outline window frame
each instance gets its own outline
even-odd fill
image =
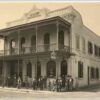
[[[92,55],[93,53],[93,46],[92,42],[88,41],[88,53]]]
[[[84,78],[84,66],[82,61],[78,61],[78,78]]]
[[[80,36],[77,34],[75,37],[75,41],[76,49],[79,50],[80,50]]]

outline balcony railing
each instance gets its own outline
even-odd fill
[[[0,56],[6,55],[5,56],[13,55],[17,55],[28,54],[32,54],[38,52],[47,52],[56,50],[69,52],[70,51],[69,46],[62,45],[58,45],[54,43],[55,44],[51,44],[39,45],[38,45],[36,50],[36,46],[29,47],[25,47],[18,49],[19,48],[15,48],[7,50],[3,51],[5,50],[0,50]]]

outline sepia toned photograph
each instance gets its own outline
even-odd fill
[[[4,3],[0,2],[0,98],[11,98],[9,99],[18,98],[26,98],[30,99],[39,98],[94,98],[100,98],[100,3],[88,3],[84,2],[82,3],[60,2],[30,2],[24,3],[26,2],[13,3],[15,2]]]

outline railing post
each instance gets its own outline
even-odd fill
[[[57,45],[56,43],[57,47],[57,51],[59,47],[59,46],[58,42],[59,44],[58,40],[59,42],[59,21],[57,19],[56,25],[57,37]]]

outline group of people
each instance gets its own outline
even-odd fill
[[[64,91],[72,91],[73,89],[73,80],[72,76],[68,75],[64,76],[66,75],[64,75],[59,77],[55,78],[57,77],[53,78],[47,78],[46,76],[42,77],[44,76],[40,76],[37,80],[37,78],[33,78],[32,81],[32,85],[31,85],[34,91],[35,90],[39,90],[37,89],[44,90],[55,91],[59,92]],[[30,86],[27,82],[26,80],[25,82],[26,86],[24,87],[29,87]]]
[[[24,88],[33,88],[33,90],[47,90],[60,92],[63,91],[72,91],[73,89],[73,81],[74,81],[71,75],[61,75],[63,76],[52,78],[49,77],[48,79],[46,76],[41,76],[37,78],[35,76],[33,79],[28,77],[27,75],[23,81],[22,78],[19,76],[17,79],[16,77],[15,75],[13,78],[8,77],[7,80],[6,84],[7,84],[8,87],[13,86],[13,87]]]
[[[64,91],[72,91],[73,89],[73,78],[69,75],[65,76],[64,76],[53,79],[54,80],[49,80],[49,85],[48,83],[49,87],[48,85],[49,89],[50,90],[59,92]]]

